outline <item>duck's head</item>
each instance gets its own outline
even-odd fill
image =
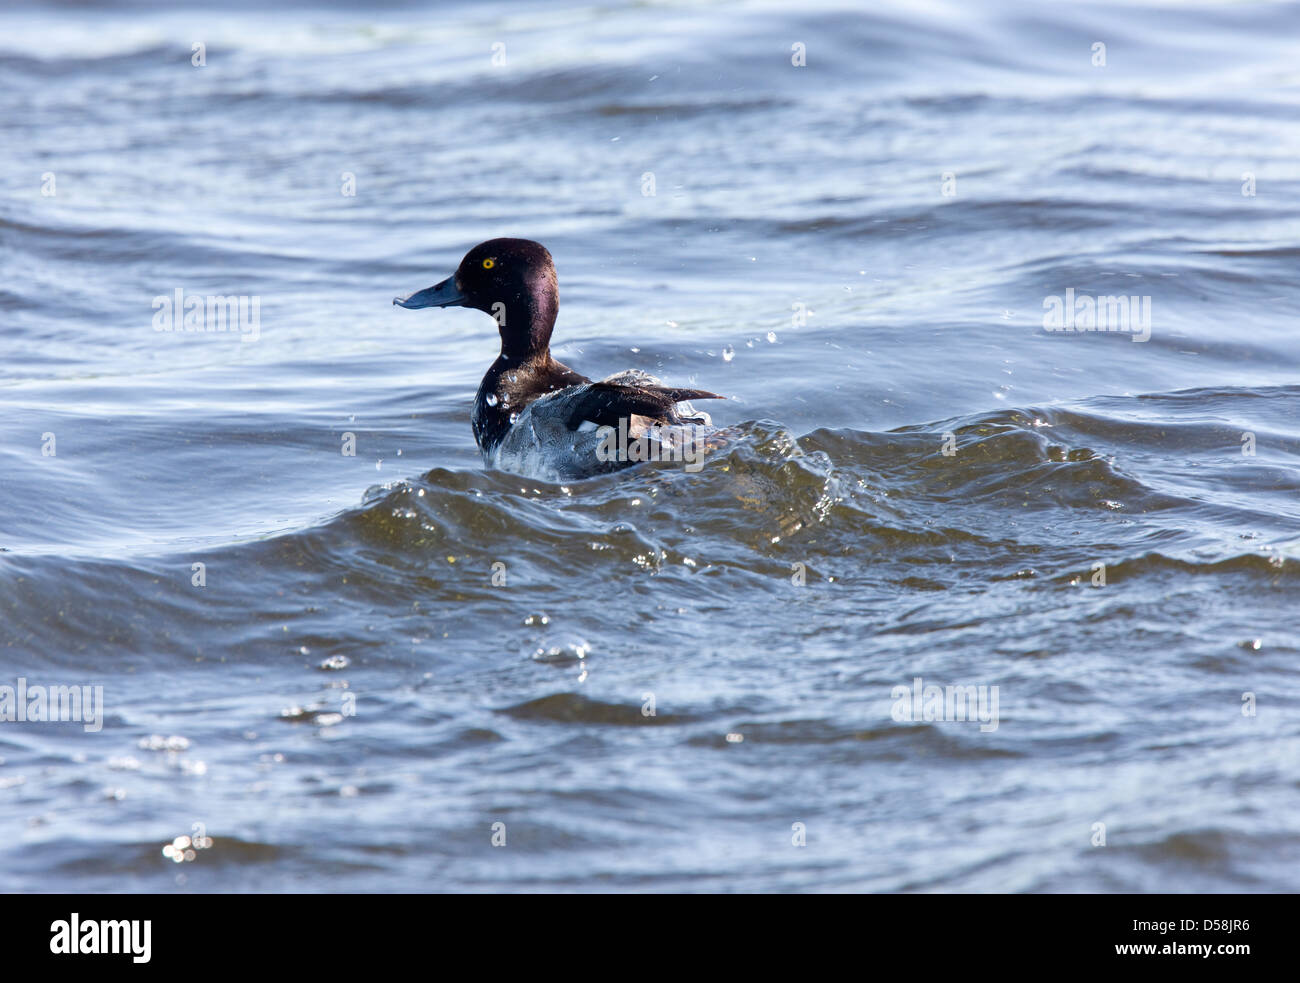
[[[555,269],[550,253],[540,243],[523,239],[497,238],[480,243],[467,253],[452,276],[434,285],[403,298],[394,298],[393,303],[408,309],[461,306],[481,310],[497,319],[502,342],[502,353],[515,359],[546,353],[558,309],[558,289]]]

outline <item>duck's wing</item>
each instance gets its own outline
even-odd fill
[[[693,399],[722,399],[726,397],[703,390],[670,387],[647,381],[632,381],[633,373],[624,373],[619,376],[577,387],[566,401],[566,428],[577,431],[585,422],[600,426],[618,427],[620,419],[643,417],[650,421],[670,425],[693,422],[678,412],[677,404]],[[636,373],[649,379],[644,373]]]
[[[509,427],[500,443],[484,455],[489,466],[550,481],[571,480],[619,470],[642,460],[678,460],[674,457],[609,457],[601,451],[607,438],[599,429],[606,426],[618,429],[625,420],[626,435],[636,441],[644,437],[679,453],[688,434],[693,449],[711,427],[707,414],[694,412],[685,399],[726,398],[707,391],[664,386],[648,374],[633,371],[596,382],[586,381],[549,392],[530,402]]]

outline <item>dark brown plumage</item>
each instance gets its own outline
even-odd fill
[[[552,358],[549,345],[559,307],[557,275],[549,252],[540,244],[530,240],[502,238],[481,243],[466,254],[452,277],[393,303],[409,308],[463,306],[485,311],[497,320],[502,350],[485,375],[475,398],[472,421],[476,441],[488,461],[525,409],[544,396],[561,393],[565,398],[547,402],[562,414],[563,427],[571,432],[605,426],[617,428],[622,420],[642,418],[641,423],[676,425],[698,422],[702,419],[679,414],[677,404],[688,400],[726,398],[708,391],[665,386],[644,373],[631,372],[596,383]]]

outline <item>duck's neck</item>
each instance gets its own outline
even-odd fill
[[[501,358],[515,365],[540,361],[544,363],[549,357],[549,344],[558,312],[558,294],[553,284],[540,284],[541,289],[527,289],[505,302],[493,306],[497,309],[488,311],[497,319],[501,338]]]
[[[482,308],[497,319],[501,341],[500,353],[483,378],[475,404],[473,423],[477,442],[486,454],[499,443],[512,423],[513,417],[539,396],[581,377],[553,360],[549,351],[549,344],[558,311],[558,295],[552,271],[540,279],[522,284],[518,292],[502,301]]]

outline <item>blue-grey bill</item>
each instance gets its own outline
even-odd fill
[[[463,295],[456,285],[454,275],[431,287],[416,292],[404,298],[393,298],[393,304],[409,309],[456,306],[462,305],[465,299]]]

